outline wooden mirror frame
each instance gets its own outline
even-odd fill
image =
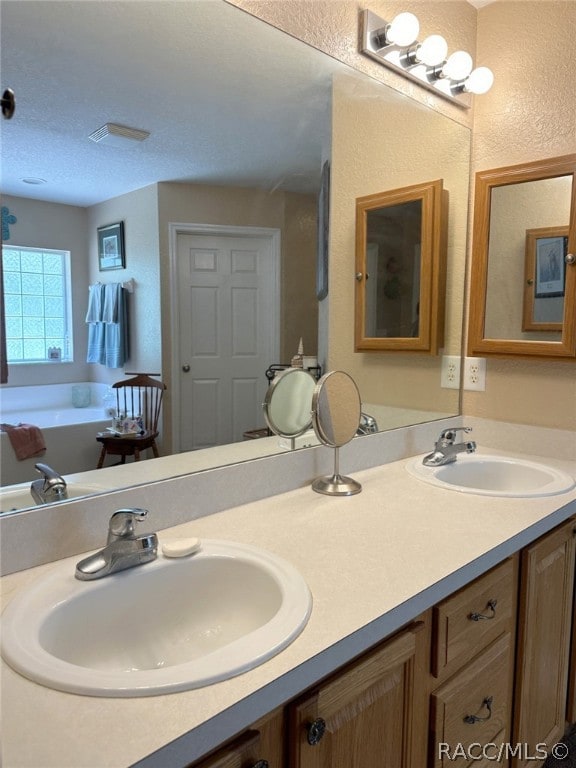
[[[443,344],[445,309],[448,192],[443,189],[443,180],[433,181],[361,197],[356,199],[356,255],[355,318],[355,351],[400,351],[436,355]],[[420,285],[419,296],[419,320],[418,337],[371,337],[366,335],[365,323],[367,302],[366,281],[369,277],[367,267],[367,217],[370,212],[378,209],[422,200]]]
[[[475,177],[472,259],[471,263],[469,316],[467,351],[468,356],[529,357],[574,360],[576,356],[576,264],[567,264],[561,337],[560,341],[504,339],[486,338],[484,334],[488,279],[491,202],[492,189],[497,187],[564,176],[572,176],[570,211],[568,230],[568,254],[576,253],[576,154],[572,154],[528,163],[478,172]]]

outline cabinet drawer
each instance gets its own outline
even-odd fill
[[[431,726],[434,743],[431,764],[436,768],[444,766],[492,765],[498,746],[509,741],[511,706],[512,636],[507,632],[453,677],[437,689],[431,696]],[[493,745],[485,760],[480,759],[479,745]]]
[[[445,677],[452,674],[486,647],[501,634],[511,628],[516,611],[518,557],[514,557],[507,560],[436,606],[433,611],[434,627],[432,658],[432,672],[435,677]]]

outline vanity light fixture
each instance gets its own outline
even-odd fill
[[[441,35],[431,35],[418,43],[419,23],[414,14],[405,12],[398,14],[390,23],[368,10],[363,10],[360,17],[361,26],[360,51],[368,56],[452,102],[466,108],[471,107],[471,94],[484,94],[491,88],[494,78],[491,70],[486,67],[473,68],[472,56],[464,50],[456,51],[448,56],[448,45]]]

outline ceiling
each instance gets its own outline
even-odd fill
[[[13,120],[0,122],[2,148],[1,181],[2,193],[86,207],[159,181],[249,186],[307,192],[319,189],[323,133],[328,130],[331,73],[343,65],[220,0],[0,0],[2,90],[8,86],[15,91],[17,108]],[[148,140],[122,148],[93,143],[87,136],[109,121],[151,132]],[[27,177],[44,179],[47,183],[37,186],[22,182]]]

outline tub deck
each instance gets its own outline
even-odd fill
[[[0,478],[2,486],[32,481],[38,477],[34,465],[38,462],[47,463],[62,475],[93,470],[97,464],[100,447],[96,440],[97,433],[109,427],[112,421],[106,414],[102,399],[108,389],[108,385],[91,383],[91,404],[83,409],[72,406],[72,388],[76,383],[54,385],[21,387],[3,387],[1,391],[0,422],[11,424],[28,423],[39,427],[42,431],[46,447],[44,455],[18,461],[6,433],[0,431]]]

